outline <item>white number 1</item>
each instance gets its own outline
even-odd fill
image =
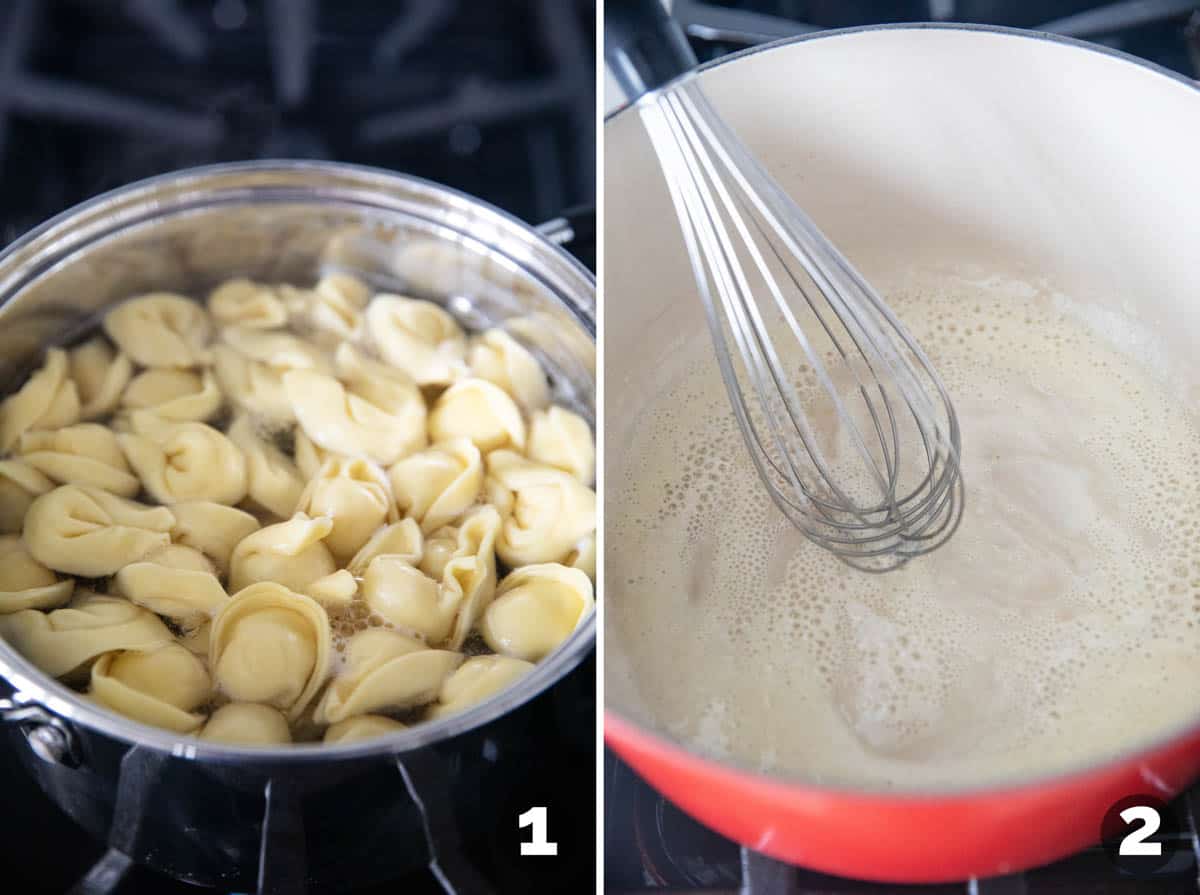
[[[535,806],[518,816],[519,828],[532,827],[532,841],[520,843],[520,852],[522,856],[531,855],[535,856],[542,855],[555,856],[558,852],[557,842],[547,842],[547,809],[543,806]]]
[[[1131,806],[1120,813],[1120,818],[1128,824],[1140,820],[1144,825],[1133,831],[1122,839],[1119,849],[1119,855],[1138,856],[1162,856],[1162,845],[1158,842],[1146,842],[1145,840],[1159,830],[1161,819],[1155,808],[1147,806]]]

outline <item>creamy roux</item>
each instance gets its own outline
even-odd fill
[[[1078,307],[1053,293],[1012,284],[963,282],[951,306],[944,296],[916,290],[888,297],[930,355],[954,398],[963,431],[966,510],[961,528],[946,548],[885,576],[856,573],[802,539],[766,498],[737,433],[705,333],[696,333],[621,444],[608,443],[606,484],[606,642],[608,701],[705,753],[756,768],[841,784],[890,787],[970,785],[1064,769],[1119,752],[1200,715],[1200,554],[1195,509],[1200,502],[1200,432],[1165,382],[1087,325]]]

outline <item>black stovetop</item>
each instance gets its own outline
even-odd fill
[[[626,765],[605,752],[605,890],[620,895],[639,893],[706,893],[710,895],[824,895],[828,893],[962,895],[1198,895],[1200,889],[1195,822],[1200,815],[1200,787],[1174,805],[1187,831],[1166,870],[1152,880],[1135,879],[1120,872],[1099,846],[1047,867],[1015,876],[956,885],[914,887],[871,884],[788,867],[744,849],[700,825],[654,791]],[[894,22],[943,20],[1045,29],[1097,42],[1142,57],[1194,78],[1200,75],[1200,3],[1159,0],[1106,4],[1074,0],[747,0],[673,0],[673,11],[686,29],[699,58],[705,62],[764,41],[818,30]]]
[[[148,176],[195,165],[255,158],[327,159],[378,166],[450,184],[535,224],[595,200],[594,0],[409,0],[398,4],[369,0],[2,0],[0,12],[0,244],[96,193]],[[116,888],[71,889],[106,855],[104,846],[93,841],[37,790],[0,737],[0,774],[6,794],[0,812],[0,893],[173,894],[198,890],[112,857],[106,866],[124,869]],[[570,818],[582,841],[592,842],[594,815],[594,734],[587,694],[594,693],[595,661],[591,659],[539,700],[552,701],[567,692],[586,709],[569,737],[562,734],[554,712],[544,712],[545,761],[529,784],[551,805],[550,815]],[[529,877],[529,863],[479,842],[462,855],[498,891],[590,891],[595,870],[591,859]],[[435,893],[446,890],[424,872],[374,891]],[[587,265],[594,266],[595,244],[589,237],[567,246]]]
[[[605,891],[616,895],[836,895],[1033,895],[1198,895],[1200,840],[1196,835],[1196,822],[1200,817],[1200,786],[1174,802],[1173,808],[1183,832],[1166,837],[1163,868],[1143,879],[1119,871],[1104,848],[1098,845],[1056,863],[1024,873],[957,884],[905,886],[879,884],[835,877],[802,868],[790,867],[742,847],[699,824],[651,788],[631,768],[606,749],[604,767],[604,853]]]
[[[340,0],[3,0],[0,13],[0,240],[6,241],[76,202],[133,180],[192,165],[255,158],[331,159],[390,168],[455,186],[534,223],[555,217],[567,207],[595,202],[595,0],[411,0],[401,3]]]

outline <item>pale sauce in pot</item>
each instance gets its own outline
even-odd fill
[[[1200,536],[1193,510],[1200,502],[1200,434],[1195,420],[1155,369],[1152,353],[1130,349],[1135,323],[1109,320],[1100,332],[1072,300],[1019,282],[963,280],[930,290],[889,293],[888,299],[931,356],[954,398],[963,433],[966,510],[961,528],[946,548],[885,576],[857,573],[806,542],[772,506],[756,477],[731,416],[706,332],[694,333],[634,425],[629,443],[609,446],[607,457],[607,702],[708,755],[755,768],[845,785],[915,787],[972,785],[1066,769],[1113,755],[1184,723],[1199,711],[1194,684],[1200,665]]]

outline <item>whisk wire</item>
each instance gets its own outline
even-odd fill
[[[880,572],[937,547],[951,536],[962,517],[963,491],[959,465],[960,432],[949,396],[929,359],[889,308],[734,136],[690,77],[641,100],[642,117],[664,172],[735,417],[757,470],[778,507],[809,538],[859,568]],[[874,496],[852,500],[823,448],[773,332],[770,320],[777,319],[803,355],[822,396],[839,424],[835,433],[851,446],[862,476],[873,486]],[[899,408],[906,408],[913,435],[903,436]],[[828,345],[823,353],[811,339],[818,333]],[[732,358],[730,339],[741,362],[740,373]],[[852,398],[866,427],[846,403]],[[919,442],[906,453],[909,437]]]

